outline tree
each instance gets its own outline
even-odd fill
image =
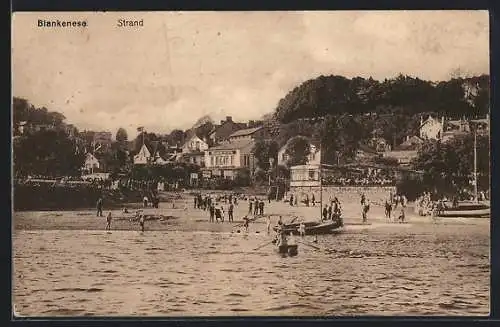
[[[423,180],[424,184],[430,189],[434,189],[435,192],[442,194],[456,194],[464,189],[472,189],[471,181],[473,176],[474,158],[474,142],[472,134],[460,137],[456,137],[445,144],[437,141],[429,141],[423,144],[414,163],[415,168],[424,171]],[[478,178],[479,182],[478,187],[481,189],[489,189],[490,170],[489,149],[489,138],[484,136],[477,136],[477,160]]]
[[[285,152],[289,158],[288,163],[289,166],[300,165],[305,165],[308,161],[308,157],[310,153],[310,144],[309,140],[305,137],[301,136],[296,136],[289,141]]]
[[[185,137],[186,137],[185,133],[182,130],[176,129],[171,132],[169,137],[170,137],[172,143],[179,146],[183,146],[182,145],[185,141]]]
[[[56,176],[75,176],[79,175],[85,159],[85,154],[77,149],[76,143],[68,137],[64,131],[43,130],[29,135],[19,137],[14,144],[14,167],[17,174],[22,176],[31,175]]]
[[[128,139],[128,135],[125,129],[120,127],[117,131],[116,134],[116,140],[120,145],[124,145],[127,143]]]
[[[256,142],[253,150],[255,158],[257,159],[257,166],[264,170],[268,170],[270,167],[269,163],[269,159],[272,158],[277,162],[277,155],[279,150],[278,145],[275,141],[271,140],[260,140]]]

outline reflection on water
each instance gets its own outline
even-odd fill
[[[468,226],[460,226],[458,232],[451,232],[448,227],[428,232],[376,233],[370,234],[358,232],[320,237],[317,246],[332,249],[329,253],[299,244],[299,256],[292,258],[283,258],[274,253],[270,245],[255,251],[251,251],[268,240],[264,235],[220,234],[176,232],[154,232],[116,231],[109,233],[102,231],[16,231],[14,237],[14,301],[18,314],[43,316],[122,315],[178,316],[183,315],[406,315],[487,315],[489,311],[489,236],[487,232],[476,233],[464,230]]]

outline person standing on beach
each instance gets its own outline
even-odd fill
[[[302,221],[299,226],[299,233],[301,237],[305,236],[305,225],[303,221]]]
[[[142,232],[144,232],[145,219],[144,214],[141,214],[140,217],[139,222],[141,229]]]
[[[261,200],[259,204],[259,209],[261,217],[262,216],[264,215],[264,208],[265,204],[263,200]]]
[[[244,227],[246,232],[248,232],[249,226],[249,218],[245,216],[246,217],[243,217],[244,222],[243,227]]]
[[[323,208],[322,216],[323,214],[323,220],[327,220],[328,214],[328,210],[326,206],[324,207]]]
[[[367,214],[370,208],[370,205],[368,200],[366,198],[364,201],[364,205],[362,207],[362,222],[365,223],[367,222]]]
[[[255,197],[254,204],[254,216],[257,216],[259,212],[260,203],[258,199],[256,198]]]
[[[102,217],[103,215],[102,211],[103,207],[103,201],[101,197],[98,198],[100,199],[98,199],[96,207],[97,207],[97,217]]]
[[[333,211],[332,202],[328,208],[328,220],[331,220],[332,218]]]
[[[311,201],[313,206],[315,206],[315,202],[316,203],[314,192],[312,195],[312,197]]]
[[[387,220],[390,221],[391,221],[391,217],[392,205],[387,199],[385,202],[385,215]]]
[[[294,200],[293,194],[290,195],[290,201],[289,199],[290,205],[291,206],[293,206]]]
[[[228,213],[228,220],[229,222],[233,222],[233,214],[234,206],[232,202],[229,204]]]
[[[215,208],[212,202],[209,207],[210,221],[210,222],[214,222],[215,212]]]
[[[111,226],[112,216],[111,210],[110,212],[108,212],[106,219],[106,230],[111,230]]]
[[[250,197],[248,200],[249,204],[249,209],[248,214],[252,214],[253,201]]]

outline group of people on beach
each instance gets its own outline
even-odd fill
[[[385,216],[388,221],[392,221],[392,212],[396,210],[399,206],[400,209],[398,217],[393,221],[397,221],[400,223],[404,223],[406,218],[405,210],[406,210],[407,205],[408,201],[405,195],[403,194],[395,194],[395,195],[388,197],[390,198],[385,201]]]
[[[131,223],[133,221],[138,221],[141,231],[144,232],[145,224],[145,218],[144,214],[142,210],[137,210],[134,217],[130,219]],[[103,198],[99,197],[97,201],[96,207],[97,211],[97,217],[103,217]],[[109,211],[106,216],[106,225],[105,230],[110,232],[111,228],[112,218],[112,213],[113,212]],[[125,206],[122,210],[122,213],[127,214],[129,213],[127,208]]]
[[[340,218],[341,214],[341,205],[339,200],[336,196],[334,198],[330,200],[330,204],[323,207],[322,214],[322,219],[326,221],[327,220],[332,220]]]
[[[209,215],[209,222],[224,222],[226,215],[226,211],[223,204],[227,204],[227,218],[229,222],[234,222],[234,209],[237,204],[238,206],[238,197],[232,194],[219,196],[214,196],[210,194],[205,195],[199,194],[194,195],[194,208],[206,211],[208,211]]]

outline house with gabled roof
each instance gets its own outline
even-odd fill
[[[205,151],[205,167],[202,171],[205,178],[209,178],[215,176],[231,179],[235,178],[240,170],[244,169],[248,169],[252,175],[256,165],[256,161],[253,153],[253,149],[255,145],[255,141],[252,139],[243,139],[225,143],[214,147],[212,147]]]
[[[183,154],[187,153],[196,152],[203,152],[209,148],[208,144],[203,140],[195,134],[194,133],[191,137],[186,140],[182,147],[182,152]]]
[[[152,157],[152,152],[148,147],[146,144],[143,144],[140,149],[138,153],[134,156],[133,161],[134,165],[143,165],[147,164],[151,161]]]

